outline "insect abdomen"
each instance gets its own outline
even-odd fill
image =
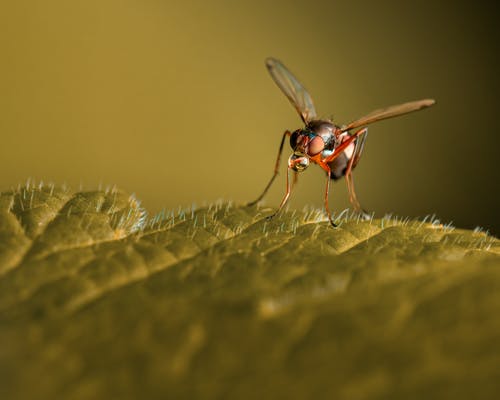
[[[331,170],[331,179],[333,180],[337,180],[343,177],[345,174],[347,168],[348,160],[347,156],[345,152],[342,152],[338,157],[328,164]]]

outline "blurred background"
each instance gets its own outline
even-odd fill
[[[0,4],[0,190],[7,190],[28,178],[90,189],[112,184],[136,194],[150,212],[181,206],[200,205],[222,198],[241,203],[257,198],[270,177],[282,131],[301,127],[300,118],[269,77],[263,63],[266,56],[278,57],[296,74],[312,94],[319,114],[343,124],[379,107],[422,98],[435,98],[438,104],[430,109],[372,125],[363,157],[354,175],[358,196],[364,207],[380,216],[390,212],[400,216],[420,217],[434,213],[444,222],[454,221],[455,226],[473,228],[479,225],[498,235],[500,231],[498,147],[500,143],[497,116],[499,88],[498,61],[499,43],[498,10],[487,2],[422,0],[418,2],[391,0],[373,2],[350,0],[267,1],[253,0],[234,1],[96,0],[72,1],[58,0],[19,0]],[[325,174],[315,165],[302,174],[289,207],[322,206]],[[283,196],[287,146],[280,175],[264,203],[276,207]],[[332,187],[331,208],[339,211],[349,205],[343,180]]]

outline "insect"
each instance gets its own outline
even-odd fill
[[[293,183],[296,183],[299,172],[303,172],[312,163],[318,164],[326,173],[327,177],[324,201],[326,210],[330,223],[335,227],[331,214],[328,200],[331,180],[335,181],[345,176],[350,202],[354,210],[364,217],[368,217],[367,212],[363,210],[357,198],[354,187],[352,172],[358,163],[362,153],[368,132],[366,125],[385,119],[416,111],[431,106],[436,102],[432,99],[426,99],[404,103],[376,110],[346,125],[339,126],[328,120],[318,118],[311,96],[298,80],[279,60],[270,57],[266,61],[267,69],[277,85],[293,105],[299,114],[305,126],[292,132],[286,130],[283,134],[280,144],[273,175],[262,193],[255,201],[248,203],[248,207],[256,204],[265,196],[278,174],[280,161],[285,140],[288,136],[293,152],[288,160],[288,165],[286,183],[286,192],[276,212],[267,218],[270,219],[280,212],[287,202],[290,196],[292,188],[290,176],[291,171],[295,172]]]

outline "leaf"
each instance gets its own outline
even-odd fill
[[[388,218],[360,221],[351,216],[340,217],[340,228],[332,229],[319,212],[288,212],[268,223],[264,217],[273,210],[241,207],[222,202],[202,209],[163,213],[149,219],[137,200],[118,190],[75,192],[62,188],[30,185],[0,194],[0,391],[3,399],[218,398],[333,398],[337,399],[392,398],[492,398],[499,391],[500,358],[500,241],[483,232],[453,229],[434,220],[426,222]]]

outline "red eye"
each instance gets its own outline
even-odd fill
[[[324,150],[325,145],[323,140],[320,136],[316,136],[309,142],[308,151],[308,155],[313,156],[319,153]]]

